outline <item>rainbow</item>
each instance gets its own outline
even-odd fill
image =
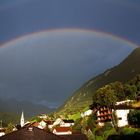
[[[65,28],[67,29],[56,29],[44,30],[36,32],[31,33],[26,35],[20,36],[15,39],[9,41],[1,45],[1,47],[5,47],[10,45],[14,45],[16,42],[24,40],[28,38],[29,39],[33,38],[33,37],[42,35],[43,34],[58,33],[69,32],[73,33],[71,32],[78,32],[82,34],[83,33],[88,33],[86,32],[90,33],[94,33],[99,36],[107,36],[117,41],[124,41],[130,45],[128,46],[131,46],[135,48],[139,47],[138,45],[126,39],[122,38],[119,37],[106,32],[103,32],[95,30],[84,29],[72,28],[73,29],[69,28]]]

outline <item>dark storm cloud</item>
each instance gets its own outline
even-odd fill
[[[53,28],[73,28],[71,27],[80,28],[86,28],[99,30],[112,33],[129,39],[135,42],[140,43],[139,38],[140,34],[138,29],[140,24],[140,1],[124,0],[125,1],[119,0],[114,1],[108,0],[51,0],[23,0],[5,1],[3,0],[0,4],[1,4],[0,9],[0,17],[1,21],[0,26],[0,32],[3,36],[0,36],[0,40],[6,40],[25,34],[41,30]]]

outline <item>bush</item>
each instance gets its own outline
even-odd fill
[[[74,133],[78,133],[81,132],[82,127],[81,123],[81,119],[77,119],[75,122],[74,126],[72,126],[72,129]]]
[[[137,127],[140,127],[140,110],[133,110],[135,111],[130,111],[130,113],[128,115],[128,121],[130,125],[133,125]]]
[[[136,131],[137,133],[137,129],[135,128],[128,128],[126,127],[122,129],[121,132],[122,135],[134,135],[135,133]]]
[[[106,140],[109,136],[113,135],[117,135],[117,133],[115,129],[116,128],[111,128],[113,129],[107,130],[104,132],[104,140]]]
[[[12,123],[9,123],[6,129],[6,132],[5,133],[7,134],[12,132],[14,127]]]

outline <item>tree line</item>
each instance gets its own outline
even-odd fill
[[[98,89],[93,95],[93,102],[92,106],[98,106],[96,105],[105,106],[109,106],[107,107],[114,105],[116,102],[128,99],[133,100],[135,100],[140,93],[140,74],[139,74],[136,76],[131,80],[126,83],[124,83],[117,81],[106,85],[101,88]]]

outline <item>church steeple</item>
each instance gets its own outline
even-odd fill
[[[25,123],[24,118],[24,112],[22,111],[20,122],[21,127],[23,127]]]

